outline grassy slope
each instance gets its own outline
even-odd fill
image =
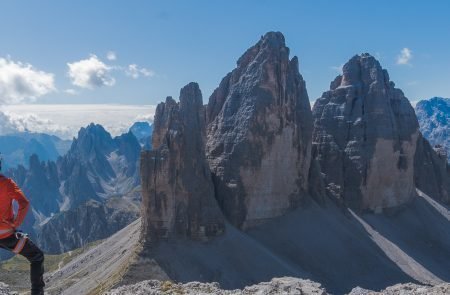
[[[28,290],[30,285],[29,278],[29,262],[23,257],[19,255],[0,263],[1,281],[9,285],[14,290],[23,291]],[[85,247],[57,255],[45,255],[45,272],[54,272],[68,263],[74,258],[102,242],[100,241],[96,241]]]

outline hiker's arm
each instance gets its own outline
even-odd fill
[[[19,207],[18,212],[12,225],[14,228],[18,228],[23,222],[26,216],[27,212],[29,208],[29,202],[28,200],[20,189],[13,180],[9,180],[8,185],[8,193],[10,194],[11,198],[18,202]]]

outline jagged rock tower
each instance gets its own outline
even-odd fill
[[[178,238],[188,238],[196,240],[203,240],[221,234],[224,230],[224,220],[214,196],[214,189],[209,168],[205,156],[204,142],[205,126],[205,117],[201,93],[197,83],[190,83],[180,91],[180,102],[176,103],[171,97],[167,98],[165,103],[160,103],[157,108],[154,121],[153,150],[141,153],[141,171],[143,198],[143,229],[142,234],[144,243],[149,243],[163,239]]]
[[[368,210],[377,212],[406,203],[415,196],[414,173],[414,158],[419,135],[417,118],[412,107],[402,91],[396,88],[394,83],[390,81],[387,71],[383,69],[375,58],[368,54],[353,56],[343,67],[343,74],[339,76],[331,83],[330,90],[324,93],[316,102],[313,108],[314,127],[313,142],[322,171],[325,175],[325,183],[327,191],[331,197],[358,211]]]
[[[212,173],[216,191],[216,197],[225,215],[236,227],[247,228],[256,225],[268,219],[279,216],[296,207],[308,190],[308,177],[311,159],[312,116],[304,79],[299,73],[297,56],[289,60],[289,49],[285,44],[284,36],[278,32],[269,32],[264,36],[238,60],[237,67],[223,79],[210,98],[207,108],[207,118],[209,123],[207,131],[207,156]]]

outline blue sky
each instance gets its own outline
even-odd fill
[[[292,55],[298,55],[300,62],[300,70],[306,81],[310,99],[314,100],[328,89],[330,81],[337,75],[339,67],[355,54],[365,52],[375,55],[389,72],[392,79],[412,101],[433,96],[450,96],[450,1],[357,1],[353,0],[339,1],[266,1],[262,0],[232,1],[27,1],[0,1],[0,58],[5,58],[3,62],[23,67],[32,66],[32,71],[40,71],[53,75],[52,84],[37,94],[33,101],[23,96],[13,100],[3,100],[3,104],[22,103],[55,104],[103,104],[107,103],[153,105],[170,95],[178,98],[180,88],[192,80],[199,83],[206,101],[223,76],[234,68],[236,60],[266,32],[271,30],[283,32]],[[79,80],[77,84],[69,74],[68,63],[81,66],[78,62],[91,59],[106,66],[101,81]],[[403,64],[397,64],[398,57],[406,47],[411,55]],[[109,61],[106,54],[112,50],[117,58]],[[135,64],[134,78],[128,66]]]

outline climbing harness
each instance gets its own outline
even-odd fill
[[[28,234],[24,233],[20,231],[16,231],[14,235],[18,241],[12,252],[16,254],[19,254],[22,250],[26,243],[28,239]]]

